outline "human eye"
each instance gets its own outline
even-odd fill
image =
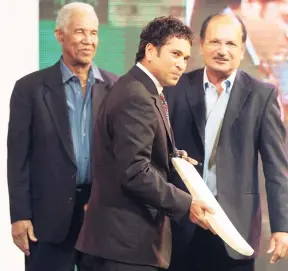
[[[82,29],[76,29],[75,32],[77,34],[81,34],[85,31]]]
[[[179,52],[175,51],[173,51],[172,54],[174,57],[179,57],[180,56]]]
[[[233,48],[231,47],[236,47],[236,44],[235,43],[230,41],[231,42],[227,42],[226,44],[227,46]]]
[[[184,56],[184,60],[187,62],[190,58],[190,56],[186,56],[185,58]]]

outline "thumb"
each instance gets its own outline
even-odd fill
[[[201,207],[204,212],[207,212],[213,215],[214,213],[215,215],[215,212],[213,208],[209,206],[207,206],[207,205],[203,203],[203,205]]]
[[[276,245],[276,241],[275,243],[274,238],[271,238],[270,241],[269,249],[267,251],[268,254],[272,253],[275,249]]]
[[[34,242],[37,242],[39,240],[35,237],[34,233],[34,229],[32,225],[28,228],[28,235],[30,240]]]

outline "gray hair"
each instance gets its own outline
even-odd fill
[[[58,12],[56,20],[56,29],[65,29],[66,27],[69,23],[71,15],[76,11],[77,12],[83,12],[95,14],[95,16],[98,22],[98,18],[94,9],[92,5],[86,3],[80,2],[73,2],[63,6]]]

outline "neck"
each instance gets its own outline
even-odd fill
[[[163,87],[162,82],[161,84],[161,79],[160,81],[158,77],[157,79],[157,75],[156,77],[153,71],[153,67],[152,69],[151,65],[147,59],[144,59],[138,63],[142,64],[140,65],[142,65],[152,74],[162,87]]]
[[[73,74],[79,78],[81,82],[81,84],[85,84],[87,81],[88,77],[88,73],[91,66],[91,63],[87,64],[76,64],[72,62],[68,61],[66,61],[64,55],[63,57],[63,61],[67,67],[71,70]]]
[[[226,74],[219,72],[212,71],[207,68],[206,69],[207,76],[209,80],[216,88],[218,93],[221,93],[223,90],[221,84],[222,82],[228,78],[231,74]]]

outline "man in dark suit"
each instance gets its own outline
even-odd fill
[[[258,171],[258,151],[261,154],[265,176],[272,233],[268,252],[272,253],[271,264],[287,255],[288,243],[288,170],[287,157],[284,152],[284,143],[285,133],[280,117],[280,112],[277,100],[277,91],[274,86],[258,81],[242,71],[237,69],[244,55],[247,34],[245,26],[239,18],[225,14],[217,14],[207,18],[203,23],[200,34],[201,38],[200,51],[205,61],[205,68],[187,73],[183,76],[175,87],[165,89],[170,115],[171,125],[173,129],[177,147],[185,149],[189,156],[203,163],[203,168],[199,172],[210,189],[236,228],[254,249],[256,253],[250,258],[244,257],[225,245],[219,237],[204,231],[196,225],[184,221],[179,225],[174,225],[173,230],[174,243],[171,270],[183,271],[187,270],[202,271],[214,270],[229,271],[243,271],[254,270],[254,260],[258,251],[261,228],[261,212],[259,194]],[[175,173],[173,180],[177,186],[187,191],[179,177]]]
[[[52,67],[28,75],[17,81],[12,94],[10,108],[10,117],[8,137],[8,179],[13,241],[27,256],[27,271],[69,271],[74,270],[74,265],[78,264],[78,270],[90,270],[88,256],[76,252],[74,248],[82,223],[84,214],[84,206],[89,199],[91,183],[90,164],[90,152],[92,133],[92,122],[103,100],[116,79],[115,75],[97,68],[92,62],[98,43],[98,19],[92,6],[82,3],[73,3],[65,6],[58,12],[55,34],[62,47],[62,59]]]
[[[136,65],[125,75],[119,79],[112,89],[102,109],[99,113],[95,131],[95,135],[93,174],[93,185],[87,211],[76,247],[81,251],[95,256],[95,271],[109,271],[116,270],[121,271],[156,270],[169,267],[171,246],[170,218],[179,222],[186,214],[200,223],[204,220],[204,211],[211,211],[201,203],[193,200],[189,194],[178,189],[170,183],[170,164],[169,157],[175,150],[165,100],[162,92],[163,86],[175,85],[184,71],[189,57],[192,40],[192,31],[178,19],[171,17],[159,17],[150,22],[143,30],[140,36],[139,50],[136,57]]]

